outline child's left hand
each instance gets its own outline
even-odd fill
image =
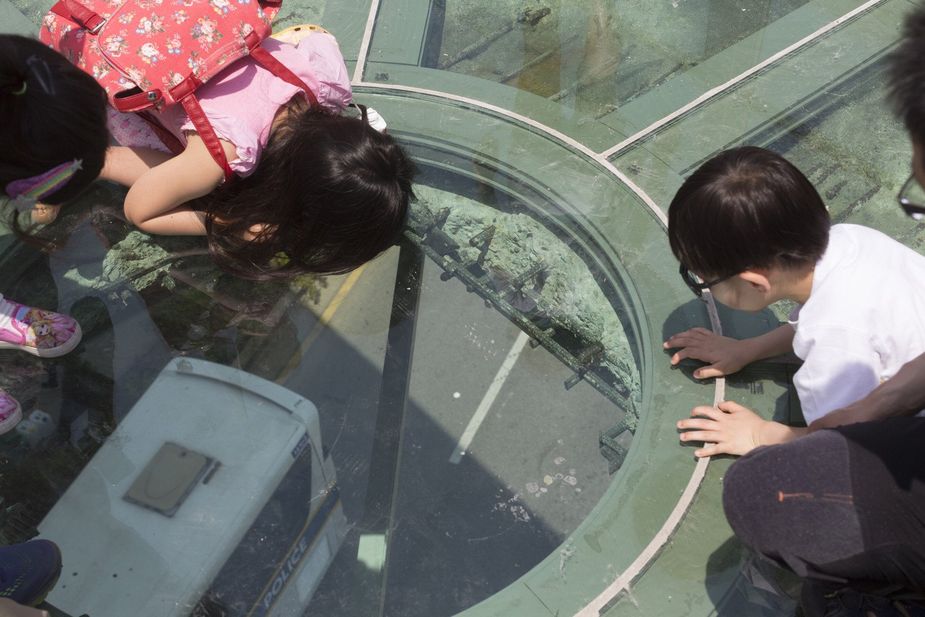
[[[723,376],[735,373],[753,360],[748,339],[740,340],[718,335],[700,326],[671,336],[663,345],[663,349],[680,349],[670,357],[670,364],[675,367],[683,360],[688,358],[706,362],[708,366],[698,368],[692,374],[697,380]]]
[[[760,445],[761,428],[768,423],[748,408],[731,401],[723,401],[716,408],[709,406],[697,406],[692,411],[692,418],[678,421],[677,428],[683,430],[679,437],[682,442],[695,441],[705,442],[703,447],[694,451],[696,457],[712,456],[720,454],[743,455]]]

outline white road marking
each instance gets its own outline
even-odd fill
[[[373,0],[369,12],[366,26],[359,51],[352,81],[353,85],[361,82],[363,77],[373,30],[379,8],[380,0]]]
[[[523,349],[530,337],[524,331],[520,333],[499,369],[472,418],[459,440],[457,445],[449,459],[449,463],[458,464],[470,446],[475,435],[490,409]]]

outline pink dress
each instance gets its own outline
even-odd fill
[[[245,59],[236,63],[197,90],[197,96],[217,135],[235,145],[238,157],[228,164],[237,175],[246,176],[253,172],[269,137],[271,126],[277,110],[302,90],[277,77],[251,59]],[[335,38],[327,33],[315,32],[300,41],[297,47],[274,39],[266,39],[261,45],[303,80],[312,90],[321,106],[333,112],[340,111],[350,103],[352,97],[349,76]],[[147,124],[134,114],[122,114],[110,109],[110,131],[118,143],[127,146],[165,148]],[[160,122],[186,144],[185,131],[194,131],[194,127],[180,105],[172,105],[159,114]]]

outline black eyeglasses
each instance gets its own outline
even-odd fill
[[[900,191],[897,198],[900,205],[906,214],[915,220],[925,220],[925,190],[918,182],[913,173],[906,181]]]
[[[734,274],[723,276],[710,281],[703,282],[700,278],[688,269],[684,264],[680,264],[679,272],[684,282],[697,297],[702,297],[703,291],[734,276]]]

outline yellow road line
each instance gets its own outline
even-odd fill
[[[346,297],[359,279],[366,267],[365,263],[350,273],[341,285],[332,300],[325,309],[312,329],[302,341],[298,350],[294,353],[286,367],[275,381],[279,383],[284,382],[301,361],[301,359],[319,336],[325,330]]]

